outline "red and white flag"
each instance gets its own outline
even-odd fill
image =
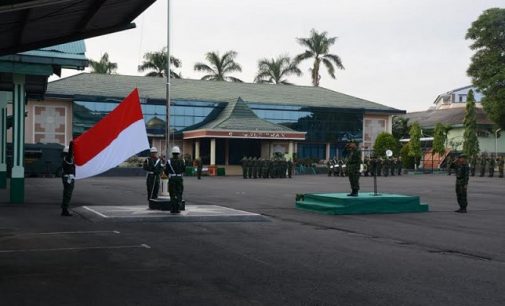
[[[115,167],[130,157],[144,150],[149,149],[147,134],[139,99],[138,90],[134,89],[116,108],[91,128],[74,140],[74,159],[76,167],[75,179],[81,179],[97,175]]]

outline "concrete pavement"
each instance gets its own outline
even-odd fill
[[[192,177],[185,179],[185,198],[188,205],[217,205],[263,215],[269,222],[96,222],[79,216],[64,218],[59,216],[62,188],[59,179],[26,179],[26,203],[21,205],[6,204],[9,192],[0,189],[0,225],[0,300],[3,305],[344,305],[505,305],[505,275],[505,179],[472,177],[469,186],[469,214],[457,214],[453,212],[457,207],[454,189],[454,177],[443,175],[423,175],[379,178],[379,191],[421,195],[421,201],[429,204],[431,211],[427,213],[380,215],[328,216],[296,210],[295,193],[348,191],[348,178],[318,176],[298,176],[292,179],[246,180],[239,177],[205,177],[199,181]],[[125,206],[145,205],[145,186],[142,178],[111,178],[99,177],[77,182],[72,206]],[[372,178],[361,178],[362,190],[372,191]]]

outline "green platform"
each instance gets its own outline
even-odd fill
[[[377,214],[396,213],[419,212],[426,212],[430,209],[428,205],[420,202],[419,196],[413,196],[397,194],[382,194],[375,196],[371,193],[360,193],[358,197],[350,197],[345,193],[310,193],[304,195],[304,199],[296,202],[296,207],[303,210],[307,210],[330,215],[363,214]]]

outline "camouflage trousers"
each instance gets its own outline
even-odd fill
[[[349,171],[349,179],[351,187],[352,192],[358,192],[360,188],[359,185],[359,181],[360,175],[358,171]]]
[[[467,185],[460,184],[456,184],[456,192],[458,204],[461,209],[466,209],[467,205],[468,205],[467,200]]]

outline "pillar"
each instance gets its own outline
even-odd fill
[[[200,157],[200,142],[201,141],[197,140],[195,142],[195,159],[201,158]]]
[[[7,104],[10,93],[8,92],[0,92],[0,189],[5,189],[7,185],[7,167],[6,158],[7,152],[6,148],[7,144],[7,130],[6,126],[7,116]]]
[[[292,157],[293,159],[294,149],[294,143],[293,141],[289,141],[288,146],[288,153],[291,159]]]
[[[13,142],[12,168],[10,184],[10,203],[24,203],[24,142],[25,130],[24,132],[25,124],[25,75],[19,74],[14,74],[13,77],[14,88],[13,93],[13,132],[12,136]]]
[[[216,155],[216,139],[214,138],[213,137],[210,141],[210,165],[215,165]]]
[[[326,146],[325,159],[328,160],[331,158],[330,154],[330,150],[331,146],[330,143],[326,143]]]

